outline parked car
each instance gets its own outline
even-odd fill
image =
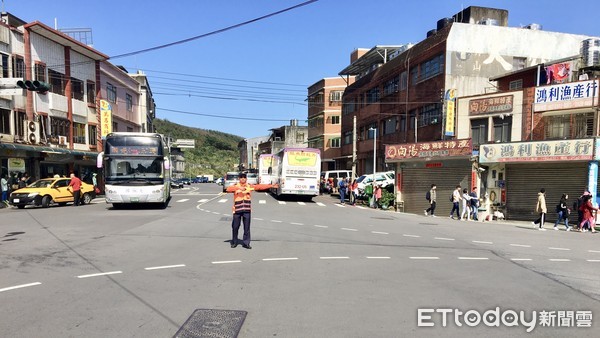
[[[55,203],[62,206],[74,201],[73,195],[69,188],[70,178],[49,178],[36,181],[24,188],[18,189],[11,193],[9,199],[9,203],[17,208],[22,209],[27,205],[41,206],[45,208]],[[81,182],[81,204],[89,204],[95,196],[95,190],[92,184]]]
[[[394,184],[394,174],[393,170],[388,172],[376,172],[375,174],[376,180],[376,184],[380,184],[382,188],[386,188],[388,189],[393,188]],[[361,194],[363,193],[366,186],[372,184],[373,178],[373,174],[361,175],[357,180],[359,192]]]
[[[184,187],[184,183],[179,181],[178,179],[171,179],[170,184],[172,188],[182,188]]]
[[[180,178],[179,181],[186,185],[191,185],[191,179],[189,178]]]
[[[222,185],[224,180],[224,178],[222,177],[220,177],[214,182],[218,185]]]
[[[255,185],[253,184],[258,184],[258,174],[256,173],[247,173],[247,183],[250,184]]]
[[[237,172],[227,172],[227,173],[223,181],[223,192],[225,192],[228,187],[235,184],[239,182],[239,173]]]

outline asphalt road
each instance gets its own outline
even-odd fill
[[[0,332],[6,337],[172,337],[196,309],[240,310],[248,312],[238,337],[301,337],[512,336],[598,336],[598,320],[592,316],[600,314],[600,235],[559,231],[538,231],[523,223],[495,222],[466,222],[340,205],[330,196],[315,197],[312,202],[280,201],[265,193],[253,194],[252,249],[230,248],[232,195],[221,195],[219,185],[196,184],[174,192],[168,209],[114,210],[100,199],[88,206],[0,210]],[[490,327],[476,317],[492,309],[505,321]],[[511,317],[511,311],[523,311],[526,321],[536,320],[532,325]],[[547,311],[554,324],[543,327],[541,311]],[[447,325],[443,327],[443,311],[448,311]],[[456,311],[469,312],[468,320]]]

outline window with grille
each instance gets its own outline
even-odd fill
[[[14,116],[14,123],[16,135],[21,137],[22,138],[26,137],[25,136],[24,127],[24,122],[26,119],[26,113],[22,111],[18,111]]]
[[[487,143],[488,123],[488,118],[483,118],[481,119],[473,119],[469,122],[471,122],[471,136],[473,145],[478,145]]]
[[[578,138],[592,137],[594,133],[593,122],[593,113],[586,113],[584,114],[569,114],[544,117],[545,133],[545,139],[555,139]]]
[[[443,72],[444,56],[445,55],[441,54],[425,62],[420,65],[421,70],[420,79],[418,80],[422,81],[433,77]]]
[[[400,82],[399,76],[397,76],[385,82],[384,87],[384,95],[389,95],[398,92],[399,88],[399,80]]]
[[[342,101],[343,91],[331,91],[330,94],[330,101],[333,102],[340,102]]]
[[[22,56],[14,55],[13,58],[13,77],[18,78],[25,78],[25,64],[24,59]]]
[[[518,80],[510,81],[509,84],[509,90],[515,90],[522,89],[523,81],[524,80],[520,79]]]
[[[339,138],[334,138],[330,139],[330,147],[333,148],[340,148],[341,146],[341,138],[337,137]]]
[[[116,103],[117,94],[117,90],[116,86],[112,85],[112,84],[107,82],[106,85],[107,99],[109,102]]]
[[[395,133],[396,129],[397,117],[391,117],[393,118],[389,118],[383,121],[383,131],[385,135],[391,134]]]
[[[87,93],[87,102],[90,104],[96,104],[96,87],[94,82],[92,82],[88,81],[86,85]]]
[[[304,142],[304,138],[305,134],[303,133],[297,133],[296,136],[296,143],[300,143]]]
[[[51,135],[56,136],[66,136],[67,138],[70,136],[69,129],[70,125],[70,121],[66,119],[57,118],[52,116],[50,124],[51,130]]]
[[[72,98],[78,100],[83,101],[84,96],[84,92],[83,81],[80,80],[75,78],[71,78],[71,90]]]
[[[81,144],[85,144],[86,142],[86,131],[85,124],[77,123],[73,123],[73,142],[76,143]]]
[[[36,63],[34,68],[35,72],[35,80],[43,82],[47,82],[46,79],[46,68],[45,64]]]
[[[355,109],[355,102],[353,97],[352,99],[344,100],[344,102],[342,108],[342,115],[346,116],[346,115],[354,113]]]
[[[93,125],[89,125],[88,128],[88,141],[89,145],[97,145],[97,126]]]
[[[65,91],[65,85],[66,83],[64,74],[57,72],[53,70],[49,69],[48,71],[48,75],[50,83],[50,91],[53,93],[60,95],[64,95]]]
[[[408,75],[407,71],[403,71],[400,75],[399,85],[399,89],[402,90],[406,90],[408,83],[407,84],[408,79]]]
[[[426,105],[421,108],[421,113],[419,116],[419,127],[423,127],[429,125],[441,123],[442,111],[442,107],[441,103],[432,104]]]
[[[133,98],[130,94],[126,94],[126,107],[127,111],[132,112],[133,108]]]
[[[498,142],[505,143],[511,141],[512,117],[513,116],[508,116],[503,118],[497,117],[493,118],[494,128],[494,142]]]
[[[9,74],[9,56],[6,54],[1,54],[1,59],[2,65],[1,63],[2,71],[2,76],[3,78],[7,78],[10,77]]]
[[[3,134],[11,134],[10,131],[10,121],[11,111],[9,110],[4,109],[0,109],[0,133]]]
[[[380,92],[378,87],[374,87],[374,88],[369,89],[366,94],[366,98],[367,104],[378,102],[380,98]]]
[[[334,115],[332,116],[331,117],[331,124],[335,125],[339,125],[341,123],[340,120],[340,116],[338,115]]]

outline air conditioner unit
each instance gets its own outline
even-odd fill
[[[59,140],[59,145],[61,145],[66,146],[67,144],[67,137],[65,136],[58,136]]]
[[[31,144],[38,144],[40,141],[40,133],[39,122],[27,120],[23,120],[23,128],[25,139],[25,140]]]

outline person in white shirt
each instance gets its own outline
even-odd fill
[[[1,197],[0,202],[2,202],[8,205],[8,181],[6,177],[6,174],[2,174],[0,182],[1,192]]]
[[[468,192],[468,189],[464,188],[466,189],[463,189],[462,200],[462,207],[460,220],[464,220],[464,216],[466,215],[467,220],[471,220],[470,216],[471,212],[470,203],[471,197]]]

